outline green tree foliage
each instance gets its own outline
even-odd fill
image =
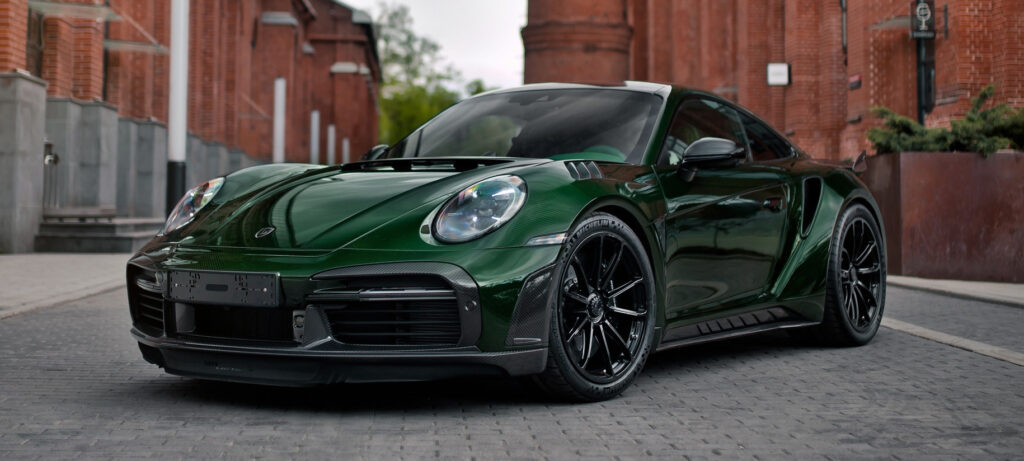
[[[440,46],[428,38],[417,36],[412,30],[412,19],[407,6],[381,4],[381,12],[377,21],[381,65],[383,80],[380,95],[380,143],[394,144],[421,124],[459,100],[459,95],[443,85],[458,80],[458,72],[442,63],[440,56]]]
[[[972,101],[972,106],[963,119],[951,121],[951,128],[926,128],[915,121],[900,115],[885,107],[873,107],[872,113],[883,120],[882,127],[871,128],[867,135],[879,154],[916,151],[927,152],[948,151],[979,152],[987,156],[1002,148],[1024,149],[1024,108],[1014,109],[1004,103],[988,109],[983,109],[984,105],[994,95],[995,85],[990,83]]]

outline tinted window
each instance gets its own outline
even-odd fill
[[[741,118],[745,127],[751,153],[754,161],[766,161],[789,157],[792,153],[788,143],[777,135],[767,126],[749,115],[741,114]]]
[[[638,163],[646,150],[662,100],[659,96],[634,91],[602,89],[561,89],[557,90],[532,90],[481,96],[461,102],[442,113],[388,151],[384,157],[495,156],[549,158],[581,158]]]
[[[660,163],[673,165],[678,163],[682,158],[685,150],[692,142],[705,137],[717,137],[731,140],[742,146],[746,144],[744,133],[737,111],[727,106],[711,100],[694,98],[683,101],[679,107],[668,132],[660,159]]]

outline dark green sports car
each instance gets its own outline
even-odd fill
[[[867,343],[876,334],[885,304],[885,248],[878,206],[854,172],[860,162],[845,167],[815,162],[753,114],[713,94],[657,84],[631,82],[617,87],[545,84],[481,94],[451,107],[390,148],[373,149],[370,160],[338,166],[279,164],[252,167],[202,184],[188,192],[169,217],[165,229],[128,262],[127,283],[134,335],[145,359],[174,374],[208,379],[281,385],[309,385],[345,382],[421,380],[468,375],[527,376],[542,388],[562,398],[591,401],[612,398],[631,384],[652,351],[782,328],[828,344],[854,346]]]

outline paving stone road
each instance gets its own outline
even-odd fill
[[[633,386],[621,397],[605,403],[574,405],[547,401],[514,381],[470,379],[432,383],[348,385],[314,389],[287,389],[204,382],[170,376],[142,360],[130,335],[125,295],[118,289],[65,305],[44,308],[0,320],[0,459],[140,458],[155,459],[306,459],[535,458],[792,459],[1020,459],[1024,451],[1024,367],[883,328],[872,344],[858,349],[828,349],[800,345],[783,334],[773,333],[711,345],[679,349],[655,355]],[[904,321],[927,321],[930,328],[1018,348],[1024,309],[965,301],[889,287],[887,314]],[[928,317],[929,306],[938,306],[942,315]]]

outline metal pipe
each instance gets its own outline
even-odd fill
[[[335,165],[335,155],[336,133],[335,125],[331,123],[328,127],[327,136],[327,165]]]
[[[273,142],[272,159],[273,163],[283,163],[285,160],[285,118],[286,110],[285,106],[286,102],[286,80],[282,77],[275,78],[274,91],[273,128]]]
[[[312,110],[310,117],[310,163],[315,164],[320,163],[319,154],[320,119],[320,114],[318,110]]]
[[[185,193],[186,172],[188,79],[189,0],[172,0],[171,7],[170,56],[168,122],[168,157],[166,210],[168,214],[172,211],[178,200]]]

